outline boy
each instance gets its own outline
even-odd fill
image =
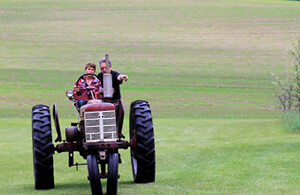
[[[81,95],[89,95],[90,92],[94,93],[95,96],[97,96],[102,87],[101,82],[99,79],[92,75],[85,75],[83,78],[78,81],[78,85],[77,87],[75,82],[73,92],[75,98]],[[88,62],[85,66],[85,73],[89,73],[94,74],[96,70],[96,66],[94,63],[90,62]],[[87,103],[88,99],[84,100],[77,100],[76,103],[79,110],[83,105],[84,105]],[[88,90],[88,88],[93,88],[92,90]]]

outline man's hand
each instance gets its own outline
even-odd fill
[[[127,81],[128,80],[128,76],[126,75],[120,74],[117,79],[120,81],[124,81],[123,80]]]

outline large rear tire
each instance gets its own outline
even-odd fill
[[[44,105],[37,105],[32,108],[32,134],[33,154],[34,176],[35,185],[35,189],[50,189],[54,188],[54,180],[53,157],[53,147],[52,143],[51,124],[50,114],[49,107]]]
[[[108,163],[108,167],[107,184],[107,195],[116,195],[117,193],[118,175],[118,167],[119,157],[118,153],[110,153],[109,156]]]
[[[99,173],[99,167],[98,167],[96,155],[88,155],[87,158],[87,165],[89,176],[90,183],[91,189],[93,195],[102,195],[102,188]]]
[[[130,114],[130,131],[131,153],[131,159],[132,167],[134,182],[136,183],[140,183],[155,182],[155,152],[154,135],[152,119],[151,111],[150,106],[147,101],[140,100],[131,103]]]

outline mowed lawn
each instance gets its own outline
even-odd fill
[[[300,24],[300,1],[264,0],[248,0],[182,1],[168,0],[156,1],[114,0],[110,1],[84,0],[75,1],[61,0],[46,1],[42,0],[0,0],[0,138],[0,194],[91,194],[86,166],[68,168],[68,153],[54,155],[56,189],[43,191],[34,191],[31,134],[31,108],[37,104],[45,104],[51,107],[53,103],[57,104],[62,129],[77,120],[75,110],[65,96],[65,91],[72,88],[75,81],[84,71],[84,64],[89,61],[96,62],[108,53],[113,63],[113,69],[129,76],[129,81],[121,85],[122,97],[125,107],[124,133],[128,139],[128,116],[130,103],[138,98],[149,101],[152,111],[155,133],[156,155],[156,182],[147,184],[135,184],[132,177],[129,150],[120,150],[123,162],[119,167],[121,176],[118,187],[118,194],[299,194],[300,134],[288,134],[282,128],[280,122],[282,112],[278,107],[274,96],[273,73],[282,77],[286,76],[291,57],[287,51],[295,39],[294,34]],[[85,163],[79,155],[75,153],[75,160]],[[105,193],[106,181],[102,180],[102,184]],[[53,139],[56,133],[53,125]]]
[[[281,129],[277,120],[271,119],[260,120],[220,119],[166,119],[158,118],[154,120],[155,127],[156,161],[156,182],[147,184],[134,184],[132,174],[129,150],[121,150],[122,164],[119,165],[119,172],[121,176],[118,185],[118,194],[280,194],[284,193],[293,194],[299,194],[299,136],[287,134]],[[55,190],[34,191],[30,122],[28,119],[15,119],[0,119],[1,131],[0,135],[3,140],[1,143],[0,192],[2,194],[90,194],[90,187],[87,178],[87,166],[79,166],[77,172],[75,167],[68,168],[68,153],[54,154]],[[79,154],[75,152],[75,162],[85,163]],[[62,126],[68,126],[71,121],[67,120],[60,120]],[[124,132],[128,140],[128,125],[126,125]],[[106,180],[102,180],[103,190],[106,191]],[[125,124],[129,124],[126,119]]]
[[[294,34],[299,26],[300,6],[298,1],[265,0],[247,1],[226,0],[212,1],[133,1],[98,1],[94,0],[73,2],[67,1],[6,1],[2,0],[0,5],[1,13],[0,81],[1,107],[1,117],[30,116],[30,109],[35,103],[58,104],[64,116],[73,111],[66,106],[63,95],[68,88],[72,88],[75,81],[83,72],[84,64],[89,61],[97,63],[107,52],[113,62],[113,68],[129,76],[129,82],[122,86],[123,98],[128,108],[132,99],[145,99],[150,101],[155,115],[160,117],[219,118],[277,118],[280,114],[273,96],[274,89],[272,72],[281,76],[287,75],[287,65],[292,61],[287,51],[295,40]]]

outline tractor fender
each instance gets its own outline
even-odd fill
[[[55,142],[61,142],[62,140],[60,127],[59,122],[57,108],[56,104],[53,104],[53,117],[56,129],[57,135],[57,139],[56,137]]]

